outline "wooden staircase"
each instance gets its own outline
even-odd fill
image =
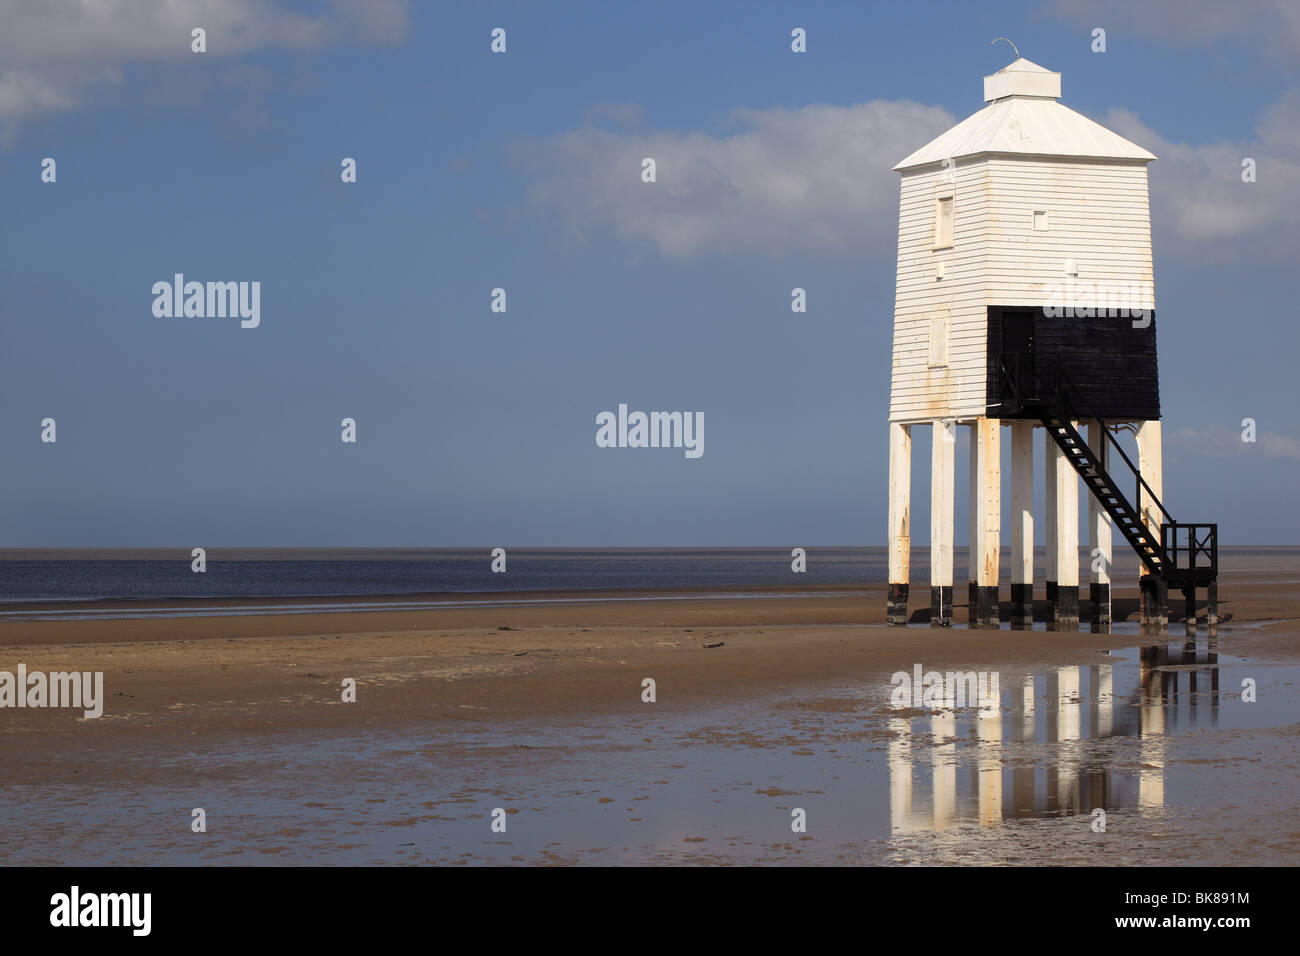
[[[1097,457],[1068,418],[1059,418],[1053,414],[1043,417],[1042,422],[1048,433],[1064,453],[1099,503],[1110,516],[1114,525],[1127,540],[1151,574],[1163,575],[1167,569],[1167,558],[1162,544],[1148,530],[1136,508],[1125,497]]]
[[[1104,420],[1092,412],[1081,392],[1058,369],[1051,397],[1040,397],[1035,378],[1023,362],[1002,365],[1007,399],[1001,405],[1008,413],[1036,416],[1143,563],[1146,572],[1168,587],[1182,588],[1194,616],[1194,589],[1201,586],[1209,588],[1212,622],[1217,608],[1217,524],[1176,522],[1119,443]],[[1110,453],[1112,447],[1131,474],[1135,493],[1131,502],[1106,466],[1116,460]],[[1074,425],[1075,421],[1098,422],[1102,434],[1101,457],[1088,445]],[[1159,520],[1159,539],[1144,520],[1138,506],[1145,502],[1149,516]]]

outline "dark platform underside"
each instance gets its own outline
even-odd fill
[[[1077,406],[1080,393],[1089,408],[1097,415],[1110,420],[1156,420],[1160,418],[1155,316],[1136,320],[1145,327],[1135,327],[1133,317],[1047,316],[1042,309],[992,306],[988,308],[987,341],[987,401],[990,418],[1042,418],[1042,404],[1050,405],[1056,393],[1059,372],[1075,387],[1073,404]],[[1004,368],[1010,372],[1015,388],[1008,383]]]

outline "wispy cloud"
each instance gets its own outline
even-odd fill
[[[1300,460],[1300,439],[1286,435],[1257,429],[1255,443],[1243,442],[1242,430],[1229,428],[1218,424],[1210,424],[1199,428],[1184,428],[1168,433],[1165,438],[1166,445],[1173,451],[1188,451],[1200,457],[1232,457],[1261,456],[1268,459]]]
[[[590,127],[515,144],[513,159],[535,179],[529,195],[535,208],[557,217],[575,238],[585,240],[600,232],[651,243],[665,256],[682,258],[700,251],[746,251],[778,256],[801,252],[860,257],[868,245],[878,254],[890,249],[896,238],[899,182],[891,168],[899,159],[957,122],[948,110],[907,101],[874,101],[847,107],[819,105],[798,109],[736,110],[731,116],[737,131],[722,136],[699,132],[616,132]],[[641,182],[642,159],[655,159],[657,182]]]
[[[1293,0],[1234,0],[1230,3],[1212,0],[1051,0],[1046,5],[1046,12],[1083,26],[1123,30],[1182,46],[1221,44],[1225,41],[1247,40],[1253,51],[1277,58],[1293,57],[1300,49],[1300,5]]]
[[[587,123],[594,123],[603,120],[618,126],[627,127],[633,127],[641,125],[644,121],[644,111],[640,105],[633,103],[607,103],[595,104],[587,110],[583,117]]]
[[[1163,136],[1127,110],[1113,109],[1102,122],[1160,156],[1151,168],[1150,188],[1156,244],[1162,254],[1204,261],[1256,257],[1289,258],[1300,239],[1300,206],[1293,200],[1300,186],[1300,91],[1291,88],[1260,114],[1252,137],[1197,143],[1174,141]],[[1131,35],[1176,47],[1203,49],[1229,61],[1236,57],[1263,58],[1293,70],[1300,52],[1300,4],[1293,0],[1236,0],[1231,4],[1201,0],[1047,0],[1044,12],[1083,27],[1105,27],[1113,37]],[[1242,181],[1242,162],[1249,158],[1255,161],[1255,182]]]
[[[191,56],[191,31],[198,26],[206,30],[207,57],[226,59],[265,49],[312,50],[345,43],[386,44],[400,42],[409,26],[408,0],[330,0],[314,13],[303,13],[296,4],[263,0],[0,0],[0,122],[8,124],[46,114],[83,108],[94,102],[96,92],[105,87],[121,87],[125,82],[124,66],[172,63]]]

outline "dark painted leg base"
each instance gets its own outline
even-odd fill
[[[908,618],[907,608],[909,587],[908,583],[890,583],[888,587],[887,608],[887,623],[891,625],[906,625]]]
[[[931,586],[931,616],[930,623],[932,627],[951,627],[953,617],[953,590],[951,586]]]
[[[1167,632],[1168,621],[1167,602],[1167,583],[1153,575],[1143,575],[1139,581],[1141,601],[1140,622],[1142,634],[1157,634]]]
[[[1110,633],[1112,625],[1112,615],[1110,589],[1110,583],[1102,583],[1092,582],[1090,585],[1089,594],[1093,609],[1092,628],[1092,633]]]
[[[977,626],[984,628],[998,628],[1000,624],[1000,619],[998,603],[998,587],[984,586],[976,587],[975,601],[977,609]]]
[[[1011,614],[1010,619],[1012,629],[1023,629],[1032,628],[1033,620],[1033,599],[1032,595],[1033,587],[1032,583],[1011,583]]]
[[[1056,630],[1077,630],[1079,625],[1079,591],[1077,586],[1056,586],[1055,616],[1049,624],[1049,629]]]
[[[1046,609],[1046,623],[1049,630],[1054,628],[1057,620],[1058,610],[1058,583],[1053,581],[1047,581],[1045,585]]]

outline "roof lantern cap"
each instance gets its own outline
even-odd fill
[[[1061,95],[1061,73],[1048,70],[1024,58],[1020,57],[993,75],[984,77],[984,101],[991,102],[1010,96],[1018,96],[1059,99]]]

